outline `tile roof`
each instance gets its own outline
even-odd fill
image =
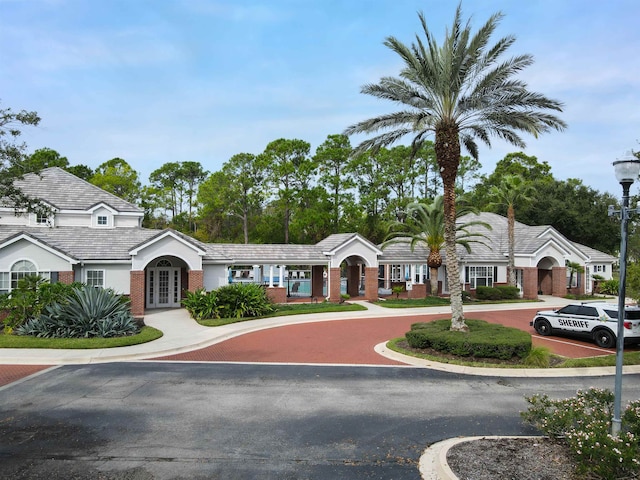
[[[20,188],[22,192],[31,197],[41,199],[56,208],[62,210],[77,210],[86,211],[100,203],[105,203],[117,211],[144,214],[143,210],[137,206],[99,188],[58,167],[50,167],[43,170],[37,174],[31,173],[24,176],[22,180],[15,181],[15,185]],[[4,206],[13,207],[4,202]]]
[[[129,252],[134,245],[145,242],[157,235],[158,231],[138,228],[102,229],[93,229],[85,227],[58,227],[54,228],[42,227],[0,226],[0,242],[4,242],[21,234],[25,234],[79,261],[104,260],[131,260]]]
[[[207,252],[209,256],[222,255],[232,259],[236,265],[270,263],[281,263],[293,262],[301,264],[327,264],[327,257],[322,254],[323,250],[316,245],[272,244],[215,244],[206,244]]]
[[[153,240],[168,231],[205,252],[203,259],[204,263],[234,263],[238,265],[267,264],[326,264],[328,257],[322,253],[333,249],[355,237],[357,234],[342,234],[332,235],[315,245],[271,244],[238,244],[204,243],[174,230],[159,230],[140,228],[101,229],[82,227],[29,227],[8,225],[0,227],[0,244],[22,234],[26,234],[51,248],[80,261],[117,260],[130,261],[130,250]],[[477,216],[463,217],[461,221],[482,221],[492,225],[494,229],[488,230],[478,225],[470,227],[470,231],[484,234],[483,243],[472,243],[472,255],[467,254],[463,247],[458,247],[459,259],[480,262],[505,263],[507,250],[507,233],[506,218],[492,213],[484,212]],[[531,254],[549,242],[548,235],[540,236],[548,230],[553,231],[565,246],[575,248],[592,262],[611,262],[616,258],[583,245],[569,241],[549,226],[532,227],[516,222],[516,254]],[[429,252],[423,245],[417,245],[412,252],[408,244],[395,244],[384,247],[379,263],[425,263]],[[443,248],[441,254],[446,264],[446,255]]]

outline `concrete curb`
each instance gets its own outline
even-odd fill
[[[459,480],[448,464],[447,459],[447,454],[450,448],[460,443],[484,439],[517,438],[543,438],[535,436],[476,436],[472,437],[462,437],[449,439],[433,444],[425,450],[419,461],[419,470],[423,480]]]
[[[615,367],[592,367],[570,368],[529,369],[527,368],[488,368],[463,366],[437,362],[405,355],[390,349],[386,346],[386,341],[375,346],[374,349],[380,355],[393,360],[405,363],[412,366],[426,368],[453,373],[468,375],[500,377],[528,377],[532,378],[545,377],[565,377],[570,376],[574,377],[605,376],[615,374]],[[636,374],[640,373],[640,365],[623,366],[623,374]]]

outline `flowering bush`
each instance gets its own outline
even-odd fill
[[[640,479],[640,400],[632,401],[622,413],[622,430],[617,438],[610,434],[613,411],[614,395],[610,390],[592,388],[585,391],[579,390],[575,397],[559,400],[552,400],[545,394],[525,397],[530,406],[526,412],[520,412],[523,419],[551,437],[564,437],[575,456],[579,466],[579,473],[587,474],[604,479]]]

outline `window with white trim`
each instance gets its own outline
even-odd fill
[[[36,275],[38,274],[37,270],[34,264],[28,260],[18,260],[11,268],[11,289],[17,288],[19,280],[20,280],[29,276]]]
[[[402,274],[402,265],[391,265],[391,280],[394,281],[403,281]]]
[[[10,292],[10,272],[0,272],[0,294],[5,294]]]
[[[0,272],[0,294],[5,293],[10,293],[12,290],[17,288],[20,280],[30,276],[38,276],[47,281],[51,281],[51,271],[37,271],[35,264],[28,260],[19,260],[13,264],[9,271]]]
[[[105,215],[99,215],[97,216],[97,220],[96,222],[98,226],[107,226],[108,224],[108,217]]]
[[[87,270],[86,275],[86,285],[98,288],[105,288],[104,278],[105,274],[104,270]]]
[[[570,268],[567,268],[566,271],[567,284],[567,288],[575,288],[579,286],[579,281],[580,273],[576,271],[572,271]]]
[[[475,289],[479,286],[487,286],[491,287],[497,277],[497,266],[465,266],[465,283],[470,284],[470,289]]]

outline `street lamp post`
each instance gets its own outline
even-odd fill
[[[622,375],[623,363],[626,283],[628,224],[630,212],[629,205],[629,192],[631,186],[640,174],[640,161],[631,152],[627,152],[623,158],[613,162],[616,177],[623,188],[623,201],[621,210],[618,212],[609,207],[609,215],[620,213],[621,225],[620,270],[618,301],[617,339],[616,346],[616,361],[614,393],[614,410],[612,422],[612,436],[618,436],[620,432],[622,423],[621,418]]]

